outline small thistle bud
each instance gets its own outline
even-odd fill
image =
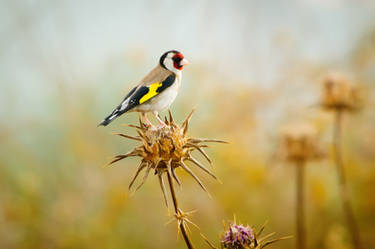
[[[266,247],[278,241],[291,238],[290,236],[280,237],[280,238],[268,240],[274,233],[267,234],[261,238],[259,238],[265,229],[266,223],[257,231],[249,226],[237,225],[235,220],[227,229],[224,224],[224,232],[221,238],[220,245],[222,249],[261,249]],[[206,242],[212,249],[217,249],[206,237],[201,234],[202,237]]]
[[[323,107],[328,110],[348,110],[353,111],[361,107],[361,99],[358,87],[351,83],[347,78],[340,74],[336,73],[329,73],[325,78],[323,82],[323,87],[321,103]]]
[[[250,248],[251,245],[254,244],[254,237],[253,230],[248,226],[239,225],[235,224],[232,224],[224,234],[222,238],[221,243],[222,248],[235,249]]]
[[[284,127],[281,132],[281,145],[279,154],[281,155],[282,159],[289,161],[301,161],[321,158],[323,155],[322,150],[318,146],[318,137],[316,129],[312,126],[308,124],[304,123],[297,123],[295,124],[291,124]]]

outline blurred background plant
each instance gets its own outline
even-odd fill
[[[292,167],[288,168],[269,162],[270,155],[276,145],[272,136],[282,125],[298,117],[308,120],[318,129],[323,142],[331,141],[331,115],[308,106],[314,105],[320,94],[319,80],[331,69],[350,74],[367,88],[369,102],[361,111],[347,117],[342,141],[353,206],[364,248],[375,248],[375,200],[371,197],[375,189],[375,119],[373,94],[375,89],[375,2],[367,0],[225,1],[103,1],[10,0],[2,2],[0,10],[0,147],[0,248],[153,248],[157,249],[184,248],[184,244],[176,241],[175,226],[162,226],[167,216],[156,178],[150,178],[133,198],[129,198],[127,188],[135,169],[137,159],[129,159],[121,167],[109,168],[102,167],[113,154],[121,153],[134,146],[136,141],[125,144],[122,139],[107,135],[120,129],[121,124],[134,124],[137,120],[137,114],[129,114],[104,130],[95,126],[140,78],[155,65],[160,54],[169,49],[180,49],[193,64],[184,71],[181,91],[172,108],[176,120],[181,120],[194,106],[198,106],[191,129],[191,136],[220,138],[233,143],[207,150],[215,164],[216,174],[223,182],[222,186],[203,173],[197,173],[214,197],[210,200],[190,176],[182,172],[181,179],[184,183],[184,198],[180,204],[187,210],[200,209],[194,216],[207,238],[218,238],[222,219],[230,219],[234,211],[243,220],[259,225],[269,219],[269,227],[280,234],[294,235],[294,228]],[[310,230],[308,248],[353,248],[342,216],[336,176],[336,169],[329,159],[306,168],[306,227]],[[287,240],[273,246],[279,248],[292,248],[294,240]],[[200,241],[199,235],[192,234],[192,241]]]
[[[318,135],[315,127],[308,123],[301,122],[299,123],[291,123],[283,128],[280,135],[280,143],[279,148],[276,154],[281,159],[295,166],[295,181],[296,179],[295,188],[295,207],[294,211],[296,215],[295,222],[296,220],[296,244],[295,248],[301,249],[305,249],[307,242],[306,230],[305,195],[305,181],[306,177],[305,172],[305,166],[310,161],[322,159],[324,155],[324,153],[318,141]]]
[[[334,159],[336,166],[339,185],[339,193],[343,204],[343,208],[348,230],[350,234],[353,244],[356,249],[361,249],[363,248],[360,236],[360,231],[354,214],[347,182],[347,175],[344,163],[342,148],[342,126],[344,113],[358,111],[363,104],[363,100],[360,94],[358,85],[355,85],[342,75],[335,73],[330,73],[324,80],[324,87],[322,93],[322,107],[328,111],[332,111],[334,116],[333,133],[333,143]]]

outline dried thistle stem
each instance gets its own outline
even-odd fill
[[[173,182],[171,175],[169,171],[166,172],[167,175],[170,191],[173,202],[176,218],[179,213],[178,201],[177,200],[174,187]],[[184,240],[186,244],[189,249],[194,249],[193,245],[189,236],[186,230],[184,220],[183,220],[179,223],[179,227],[183,236]]]
[[[306,247],[306,240],[305,217],[304,195],[305,189],[305,162],[304,160],[303,160],[296,161],[296,216],[296,233],[297,237],[296,242],[296,248],[299,249],[305,249]]]
[[[190,118],[192,117],[193,111],[189,114],[180,127],[175,122],[169,110],[169,120],[165,118],[166,126],[157,128],[155,127],[146,127],[139,117],[139,126],[128,125],[135,128],[138,135],[132,136],[120,133],[114,133],[123,138],[139,141],[139,145],[135,147],[128,153],[116,156],[112,160],[109,164],[110,165],[128,157],[140,157],[141,161],[134,176],[131,181],[129,187],[130,191],[135,181],[141,172],[145,171],[142,181],[135,190],[136,191],[145,183],[152,170],[157,175],[165,203],[168,209],[167,191],[163,177],[165,173],[167,176],[169,187],[173,202],[175,214],[179,231],[182,233],[185,243],[189,249],[194,248],[187,232],[189,222],[196,227],[198,227],[186,217],[193,212],[185,213],[179,209],[173,182],[173,179],[177,184],[182,185],[176,174],[176,169],[180,167],[193,177],[196,182],[200,185],[203,190],[208,191],[200,180],[195,174],[183,161],[189,161],[215,179],[218,179],[212,172],[191,155],[193,151],[197,151],[201,153],[212,167],[211,160],[203,148],[209,147],[205,143],[209,142],[218,143],[226,143],[225,141],[214,139],[208,139],[190,138],[187,134]]]
[[[355,218],[351,203],[348,192],[347,185],[346,174],[343,161],[341,145],[342,117],[342,110],[336,109],[335,113],[334,130],[333,138],[334,142],[334,156],[338,174],[340,193],[343,205],[344,213],[346,217],[348,228],[355,248],[358,249],[362,249],[362,248],[358,226]]]

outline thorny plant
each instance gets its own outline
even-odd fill
[[[174,182],[181,186],[181,182],[176,173],[176,169],[180,168],[188,173],[200,186],[203,190],[207,192],[206,188],[201,181],[190,168],[186,163],[189,162],[214,178],[217,179],[213,172],[193,157],[192,152],[197,151],[202,154],[212,167],[212,161],[203,149],[209,146],[205,143],[215,142],[213,143],[226,143],[225,141],[210,139],[190,138],[187,134],[190,119],[194,111],[189,114],[180,127],[175,122],[169,110],[169,120],[165,118],[166,127],[146,127],[139,118],[139,126],[129,125],[136,129],[138,136],[131,136],[119,133],[115,135],[141,142],[141,144],[125,154],[115,156],[109,165],[129,157],[141,157],[141,162],[137,169],[135,174],[129,185],[129,190],[131,189],[136,179],[143,170],[145,171],[142,181],[135,190],[136,191],[144,184],[151,170],[158,176],[160,185],[167,209],[168,207],[168,201],[164,178],[166,176],[173,203],[174,211],[174,216],[177,221],[178,228],[181,233],[188,248],[194,248],[188,233],[187,232],[187,223],[193,224],[188,218],[189,212],[184,213],[179,207],[174,187]]]
[[[341,136],[342,130],[342,120],[344,112],[351,112],[359,110],[363,103],[363,99],[359,92],[359,88],[354,85],[346,78],[344,76],[337,73],[329,73],[323,81],[323,87],[321,105],[323,109],[333,112],[335,116],[333,134],[334,159],[336,164],[338,175],[340,190],[340,194],[343,204],[344,213],[346,217],[348,229],[350,233],[354,246],[357,249],[363,248],[361,242],[358,226],[356,221],[348,192],[346,172],[343,161]]]
[[[241,224],[240,225],[236,224],[236,220],[234,217],[234,221],[228,226],[224,223],[224,232],[221,237],[220,248],[223,249],[261,249],[266,247],[278,241],[286,239],[293,238],[291,236],[287,236],[269,240],[268,239],[272,237],[275,233],[271,233],[264,236],[260,237],[264,230],[266,225],[266,223],[260,228],[258,232],[253,228],[248,225],[245,226]],[[219,249],[215,246],[210,242],[209,242],[207,238],[201,235],[209,246],[213,249]]]
[[[279,155],[282,159],[295,165],[296,169],[296,182],[295,186],[296,188],[296,236],[297,234],[296,245],[297,249],[306,249],[306,238],[304,198],[305,186],[305,165],[307,161],[321,159],[324,155],[318,144],[318,138],[317,133],[314,127],[305,123],[297,123],[295,124],[291,124],[285,127],[281,132],[281,144],[279,152]]]

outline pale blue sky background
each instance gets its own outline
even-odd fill
[[[227,78],[262,87],[272,87],[284,78],[284,74],[302,63],[332,65],[345,68],[347,60],[365,34],[375,26],[375,1],[344,0],[244,1],[200,1],[196,0],[184,1],[54,1],[48,0],[32,1],[2,1],[0,12],[0,116],[12,115],[15,107],[20,112],[36,112],[46,104],[45,100],[54,95],[62,85],[66,87],[103,88],[101,81],[115,81],[108,87],[139,78],[154,66],[162,52],[171,49],[180,49],[197,67],[201,67],[216,77]]]

